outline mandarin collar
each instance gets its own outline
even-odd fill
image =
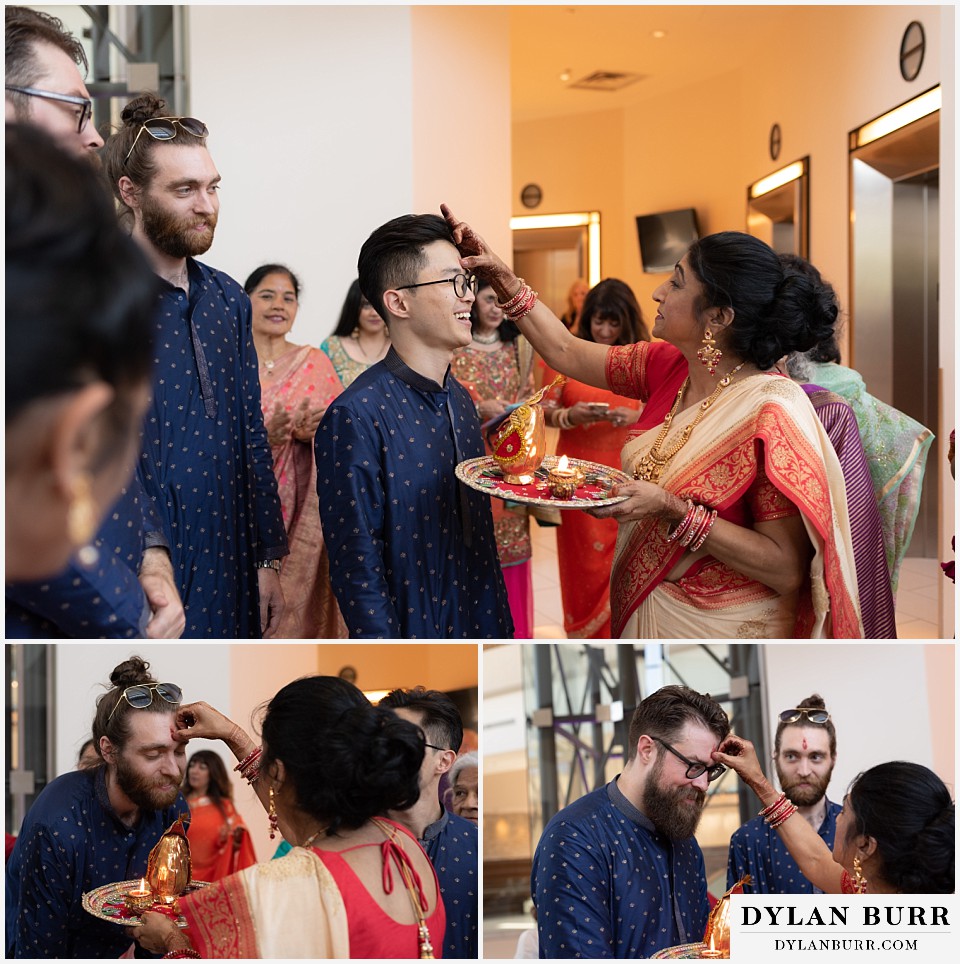
[[[652,833],[657,832],[653,823],[627,799],[618,786],[619,775],[607,785],[607,795],[612,805],[626,817]]]
[[[410,368],[396,351],[392,344],[382,362],[393,375],[398,377],[415,389],[422,391],[435,393],[448,391],[445,387]],[[448,382],[450,371],[449,364],[444,377],[444,385]]]

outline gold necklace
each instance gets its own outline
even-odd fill
[[[715,390],[701,402],[696,416],[692,422],[682,430],[676,442],[664,453],[661,449],[690,380],[689,376],[685,379],[678,392],[672,408],[665,418],[661,429],[650,450],[636,461],[633,474],[635,479],[658,484],[664,470],[669,463],[688,441],[694,429],[709,408],[725,388],[732,382],[733,378],[746,363],[744,360],[726,375],[721,378]]]

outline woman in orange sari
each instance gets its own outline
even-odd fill
[[[618,526],[613,519],[598,519],[584,512],[564,512],[556,534],[565,631],[568,638],[610,638],[610,577]],[[550,392],[543,409],[546,424],[560,429],[556,454],[618,467],[621,449],[642,408],[635,400],[570,379]],[[624,345],[651,340],[633,291],[623,282],[614,278],[603,280],[586,295],[576,330],[579,338],[602,345]],[[558,373],[546,366],[543,384],[549,384]]]
[[[285,266],[268,264],[254,270],[244,284],[252,304],[253,336],[259,361],[261,404],[270,444],[290,551],[279,572],[286,605],[276,634],[277,638],[347,638],[347,632],[330,584],[328,555],[324,545],[320,523],[313,441],[318,424],[330,402],[344,389],[327,355],[318,349],[292,343],[287,338],[297,316],[300,285],[294,274]]]
[[[591,512],[620,522],[611,585],[611,633],[622,638],[863,637],[843,475],[835,451],[801,387],[771,369],[790,350],[806,350],[833,330],[837,312],[823,307],[813,281],[785,269],[773,249],[752,236],[727,231],[697,240],[654,294],[658,307],[653,332],[662,342],[608,347],[577,340],[470,228],[442,206],[462,254],[460,265],[489,279],[507,311],[551,367],[583,382],[644,401],[646,405],[621,454],[622,466],[635,479],[613,491],[626,500]]]
[[[210,750],[201,750],[191,756],[186,769],[182,790],[190,808],[191,818],[187,836],[190,845],[191,875],[194,880],[213,882],[256,863],[256,856],[247,828],[232,802],[232,789],[225,765],[219,755]]]

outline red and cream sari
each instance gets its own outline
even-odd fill
[[[687,550],[667,541],[668,523],[654,517],[620,527],[611,580],[612,636],[631,638],[861,638],[862,630],[843,476],[834,448],[801,387],[778,375],[763,373],[741,379],[725,389],[700,421],[688,442],[667,465],[658,484],[677,495],[718,510],[719,517],[743,526],[799,513],[815,551],[800,597],[782,598],[775,591],[709,556],[696,560],[676,582],[665,579]],[[635,462],[653,445],[668,406],[686,375],[686,364],[679,352],[665,343],[643,344],[611,349],[606,369],[611,390],[651,401],[622,451],[623,470],[632,475]],[[695,406],[676,415],[666,442],[667,447],[698,412]]]
[[[182,912],[187,922],[187,936],[202,958],[237,959],[346,958],[350,956],[346,910],[337,884],[321,860],[311,851],[296,846],[285,857],[256,865],[179,899]]]

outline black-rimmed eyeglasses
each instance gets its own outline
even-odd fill
[[[11,85],[5,85],[6,90],[30,96],[71,104],[81,108],[78,120],[77,134],[81,134],[92,116],[92,99],[74,95],[70,95],[52,92],[36,88]]]
[[[476,275],[459,273],[452,277],[439,280],[399,286],[398,285],[396,290],[410,289],[425,286],[449,283],[453,285],[454,293],[457,298],[464,298],[468,290],[476,294],[478,287],[478,280]]]
[[[697,761],[691,761],[663,740],[656,737],[651,737],[658,743],[687,765],[686,778],[692,780],[697,778],[706,772],[709,783],[717,780],[727,770],[723,764],[708,765]]]
[[[784,723],[795,723],[800,719],[801,715],[805,715],[810,723],[817,724],[824,724],[832,718],[826,710],[819,708],[797,707],[782,711],[779,715],[779,720]]]
[[[428,743],[425,742],[424,746],[435,749],[439,751],[444,751],[448,749],[447,747],[443,747]]]
[[[124,689],[108,718],[108,722],[124,699],[132,708],[146,708],[152,704],[154,691],[165,701],[174,705],[179,705],[182,700],[182,690],[177,684],[169,683],[156,683],[154,684],[135,684]]]
[[[174,139],[177,135],[177,125],[189,134],[202,138],[207,138],[209,131],[204,122],[192,117],[156,117],[145,120],[142,124],[130,149],[124,159],[124,165],[132,153],[141,135],[146,131],[154,140],[167,141]]]

